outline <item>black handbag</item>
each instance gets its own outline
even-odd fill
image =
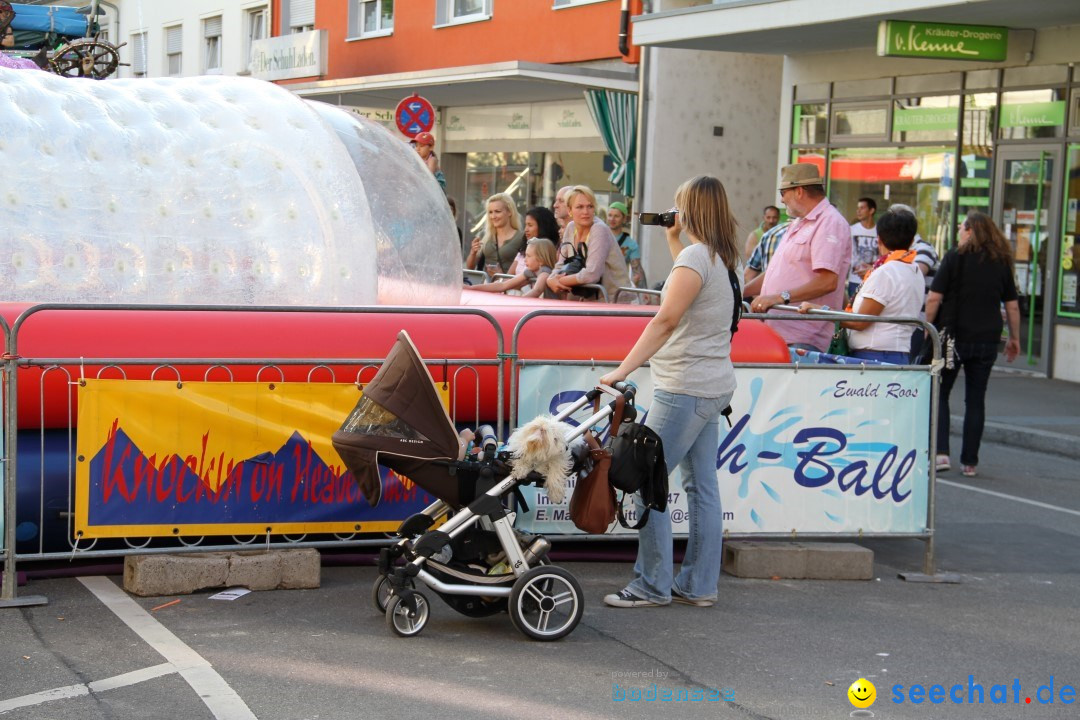
[[[604,391],[616,395],[616,406],[605,447],[611,452],[611,463],[608,469],[608,479],[612,487],[623,492],[623,496],[617,504],[619,522],[625,528],[638,530],[645,526],[651,510],[666,511],[668,495],[668,474],[661,437],[652,429],[641,422],[622,422],[626,401],[622,394],[601,386]],[[640,494],[645,511],[633,527],[626,520],[622,505],[626,495],[635,493]]]

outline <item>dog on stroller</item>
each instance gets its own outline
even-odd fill
[[[584,477],[592,467],[583,434],[615,412],[616,402],[601,407],[575,428],[563,421],[595,400],[601,391],[595,388],[555,417],[539,417],[517,430],[502,449],[490,428],[480,429],[473,444],[457,433],[419,353],[406,332],[401,331],[386,360],[339,431],[333,435],[333,443],[370,505],[376,506],[381,498],[380,464],[410,479],[438,500],[402,523],[392,544],[379,550],[379,575],[372,589],[372,602],[393,632],[404,637],[419,635],[430,618],[431,606],[418,584],[431,590],[457,611],[469,617],[483,617],[507,611],[514,626],[528,638],[543,641],[559,640],[574,630],[583,613],[583,593],[572,573],[547,561],[550,542],[541,535],[524,535],[513,528],[514,513],[510,509],[515,498],[524,506],[519,488],[531,484],[543,488],[558,503],[569,477]],[[620,385],[616,390],[632,401],[634,387]],[[626,419],[631,420],[632,403],[626,402]]]

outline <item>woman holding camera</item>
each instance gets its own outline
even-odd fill
[[[667,513],[653,513],[640,532],[634,579],[621,591],[604,597],[606,605],[629,608],[666,605],[673,601],[701,607],[715,605],[722,555],[722,511],[716,468],[720,414],[729,404],[737,385],[730,356],[733,315],[738,279],[733,273],[740,257],[735,223],[722,183],[712,176],[698,176],[682,184],[674,197],[678,210],[674,225],[665,231],[674,266],[664,285],[659,309],[622,363],[599,380],[607,386],[623,380],[644,363],[649,361],[655,393],[645,423],[660,435],[669,473],[679,466],[689,509],[689,533],[684,559],[678,575],[674,575],[671,519]],[[691,243],[684,248],[680,235],[684,228]]]
[[[610,229],[605,223],[596,221],[596,197],[588,187],[579,185],[572,188],[566,198],[571,218],[563,233],[564,243],[560,250],[560,259],[548,280],[548,287],[562,298],[572,294],[582,299],[596,299],[596,294],[578,286],[589,284],[602,284],[610,301],[614,299],[617,288],[630,285],[626,263]]]

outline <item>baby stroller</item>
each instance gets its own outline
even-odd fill
[[[372,602],[395,634],[405,637],[419,635],[431,617],[427,595],[416,589],[418,580],[458,612],[470,617],[484,617],[508,610],[513,625],[528,638],[544,641],[558,640],[573,631],[583,614],[583,593],[577,580],[565,569],[550,564],[546,556],[550,543],[545,537],[520,534],[512,526],[514,515],[507,507],[515,497],[525,506],[519,488],[530,483],[543,488],[545,477],[533,471],[520,480],[510,477],[513,467],[509,451],[500,450],[493,431],[478,433],[479,455],[469,454],[437,394],[436,387],[408,334],[402,331],[386,360],[339,431],[333,435],[333,443],[370,505],[378,505],[382,491],[378,463],[404,476],[438,500],[404,521],[392,546],[380,549],[379,575],[372,589]],[[586,418],[567,439],[568,443],[616,411],[613,402]],[[573,471],[580,478],[592,468],[587,445],[573,442]],[[594,401],[600,391],[595,389],[557,417],[561,421]],[[631,401],[634,390],[628,385],[617,389]],[[629,420],[633,405],[627,401],[624,414]]]

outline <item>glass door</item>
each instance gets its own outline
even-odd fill
[[[1055,305],[1058,257],[1058,246],[1050,239],[1059,237],[1058,227],[1061,216],[1059,207],[1060,191],[1061,148],[1057,146],[998,146],[996,166],[997,184],[994,207],[994,218],[1013,248],[1016,280],[1021,318],[1021,355],[1017,362],[1032,370],[1048,372],[1047,358],[1050,340],[1051,320]]]
[[[1065,181],[1065,207],[1062,215],[1064,227],[1061,236],[1061,253],[1059,265],[1058,298],[1057,312],[1059,317],[1067,317],[1080,320],[1080,297],[1078,297],[1078,280],[1080,280],[1080,222],[1077,217],[1080,210],[1080,145],[1073,144],[1068,148],[1068,166]]]

